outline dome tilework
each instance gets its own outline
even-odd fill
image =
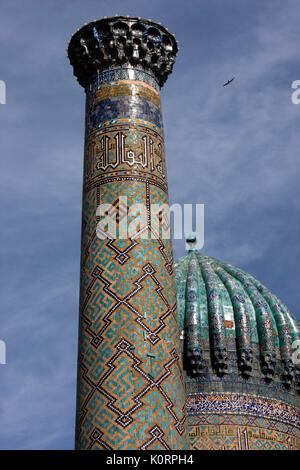
[[[189,431],[192,448],[199,449],[262,449],[267,448],[293,449],[299,447],[300,399],[299,366],[293,363],[293,342],[300,339],[299,322],[290,310],[268,289],[252,276],[240,269],[198,252],[192,248],[188,254],[175,262],[175,273],[180,333],[183,358]],[[284,415],[285,408],[289,406],[289,413]]]

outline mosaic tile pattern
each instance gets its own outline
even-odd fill
[[[300,408],[298,370],[294,368],[291,359],[291,343],[299,337],[299,324],[296,318],[278,298],[250,275],[237,268],[197,252],[193,247],[196,240],[192,240],[189,254],[175,262],[175,273],[177,289],[177,300],[184,367],[185,385],[187,401],[187,417],[191,446],[196,449],[298,449],[300,444]]]
[[[269,419],[240,417],[231,417],[227,419],[219,415],[210,415],[209,419],[203,418],[204,422],[210,421],[210,424],[200,424],[190,427],[189,436],[192,448],[196,450],[299,450],[299,431],[296,437],[288,431],[288,427],[279,425],[277,422]]]
[[[300,446],[300,410],[281,401],[262,396],[228,393],[219,394],[215,393],[203,394],[190,396],[187,405],[189,436],[192,448],[200,450],[204,449],[227,450],[298,450]]]
[[[129,64],[103,70],[87,79],[88,70],[84,68],[85,60],[84,51],[93,51],[88,33],[92,31],[94,40],[98,40],[92,25],[71,40],[70,58],[77,57],[74,72],[86,89],[86,126],[82,226],[80,312],[79,338],[76,449],[143,449],[181,449],[187,447],[184,408],[185,400],[180,348],[178,338],[178,320],[171,239],[161,239],[157,226],[151,227],[151,208],[153,204],[168,204],[168,193],[160,101],[158,86],[162,75],[153,71],[152,66],[142,71],[139,65]],[[147,219],[136,237],[122,239],[98,239],[96,232],[97,222],[96,211],[99,204],[110,203],[116,212],[118,228],[127,219],[131,222],[127,209],[119,197],[126,198],[128,207],[141,202],[147,207]],[[107,24],[112,38],[120,37],[120,21],[114,20],[97,24],[99,38]],[[162,223],[169,227],[169,217],[164,217]],[[148,239],[139,239],[141,234],[148,235]],[[139,24],[135,28],[145,28]]]
[[[87,91],[94,91],[104,89],[108,86],[111,86],[120,82],[121,80],[125,85],[129,80],[131,85],[137,82],[142,82],[143,86],[149,85],[157,91],[160,92],[160,87],[157,80],[151,71],[149,73],[141,66],[137,63],[134,67],[129,64],[125,66],[109,67],[104,71],[96,74],[89,82],[87,89]]]
[[[162,119],[160,107],[153,103],[149,98],[155,99],[149,96],[148,90],[143,94],[138,92],[136,85],[120,87],[119,94],[113,94],[118,88],[114,86],[110,87],[106,90],[106,97],[97,94],[92,97],[90,92],[88,96],[90,105],[87,107],[86,120],[86,129],[88,134],[100,123],[111,120],[120,119],[141,119],[153,123],[160,129],[162,128]],[[120,94],[125,92],[125,95]]]

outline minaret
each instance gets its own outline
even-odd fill
[[[171,239],[163,237],[156,220],[169,229],[169,213],[163,210],[157,218],[157,206],[168,207],[168,191],[165,162],[160,89],[171,72],[178,49],[176,40],[164,27],[149,20],[119,16],[92,22],[73,35],[68,48],[68,55],[76,77],[86,91],[86,120],[82,223],[80,304],[76,444],[77,449],[127,450],[132,449],[187,449],[184,421],[184,390],[179,345],[173,260]],[[132,208],[136,203],[145,208],[145,218],[141,217],[136,231],[125,231],[135,220]],[[102,223],[111,220],[106,229]]]

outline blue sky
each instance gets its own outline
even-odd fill
[[[299,35],[300,5],[299,1],[215,0],[205,1],[149,0],[81,0],[25,1],[7,0],[1,4],[0,31],[0,79],[7,83],[7,105],[0,105],[1,191],[1,229],[0,338],[7,344],[7,365],[0,365],[0,449],[73,449],[76,377],[80,238],[84,119],[84,92],[74,78],[66,56],[67,43],[71,35],[86,22],[115,14],[139,16],[161,22],[178,38],[180,49],[174,71],[162,91],[170,203],[205,203],[205,253],[240,267],[252,274],[279,296],[299,318],[299,241],[300,237],[299,196],[299,130],[300,106],[291,103],[291,82],[300,79],[299,56]],[[184,255],[184,242],[175,241],[174,258]],[[234,75],[236,80],[224,89],[221,84]]]

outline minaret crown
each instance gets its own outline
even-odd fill
[[[85,88],[92,77],[110,67],[128,65],[141,67],[146,70],[151,70],[160,86],[164,84],[172,70],[178,50],[177,42],[172,34],[165,28],[157,23],[139,18],[131,18],[123,16],[118,16],[94,21],[84,26],[73,35],[68,47],[68,55],[76,77],[81,85]]]

